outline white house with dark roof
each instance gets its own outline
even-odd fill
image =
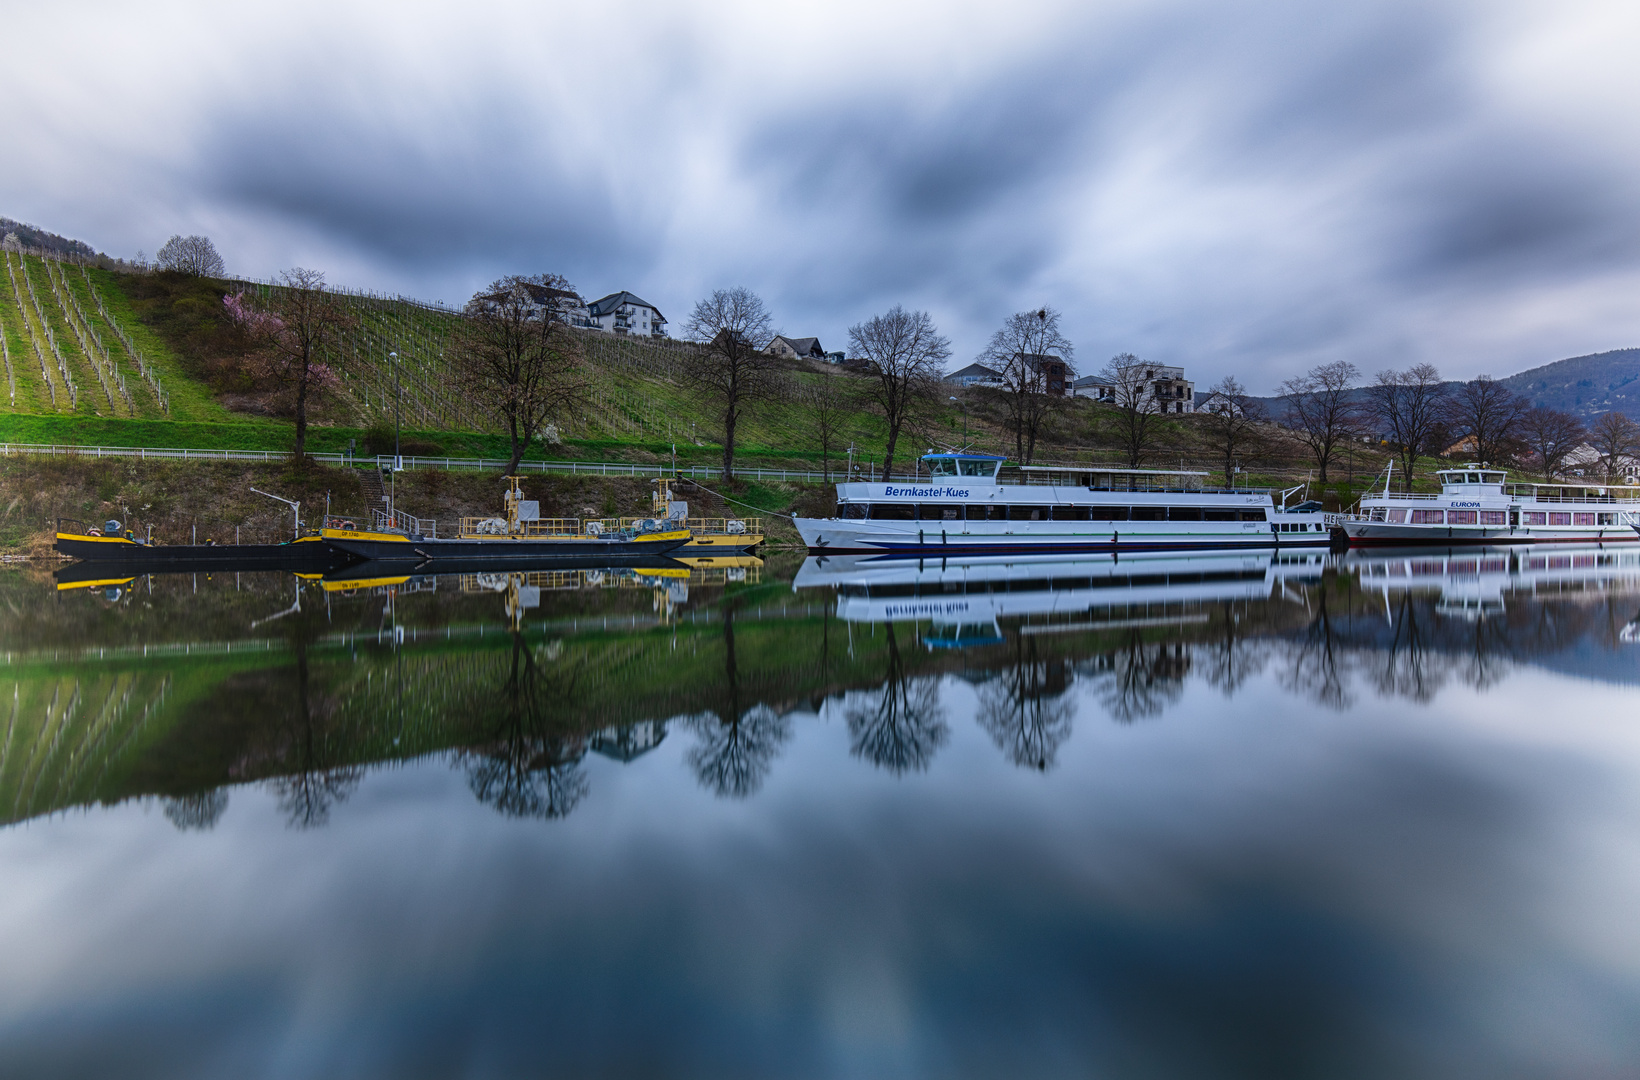
[[[637,336],[664,337],[666,321],[657,308],[631,293],[624,291],[606,296],[586,306],[593,327],[615,333]]]
[[[974,363],[944,376],[944,380],[966,388],[976,386],[1003,387],[1006,382],[1004,375],[1000,372],[979,363]]]
[[[828,356],[817,337],[805,337],[795,338],[779,335],[774,338],[765,350],[768,354],[787,359],[796,359],[803,358],[823,360]]]

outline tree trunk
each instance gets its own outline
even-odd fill
[[[894,423],[890,427],[882,473],[882,480],[885,484],[890,480],[892,464],[899,431],[899,425]]]
[[[724,418],[723,473],[723,481],[728,482],[733,480],[733,468],[735,433],[737,419],[736,410],[732,406],[726,410]]]
[[[505,471],[507,475],[515,474],[523,453],[527,447],[527,443],[520,440],[518,429],[517,417],[509,417],[509,423],[510,459]]]
[[[299,465],[303,461],[305,450],[305,441],[307,430],[306,402],[309,382],[309,368],[305,364],[298,381],[295,415],[296,425],[295,432],[294,457]]]

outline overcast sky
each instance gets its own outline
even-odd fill
[[[680,326],[694,300],[715,287],[744,284],[764,295],[781,330],[843,348],[849,325],[897,303],[930,309],[966,364],[1007,313],[1046,304],[1062,309],[1083,372],[1121,350],[1186,367],[1201,385],[1233,372],[1259,392],[1318,361],[1347,358],[1368,371],[1430,359],[1451,377],[1508,373],[1566,356],[1640,343],[1640,3],[1600,0],[1533,3],[1353,0],[1012,3],[678,3],[362,5],[328,1],[264,5],[7,3],[0,212],[130,257],[178,232],[212,235],[234,273],[259,277],[296,264],[320,268],[335,282],[457,302],[502,273],[563,272],[589,298],[629,288]]]

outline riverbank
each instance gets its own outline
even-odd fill
[[[288,462],[193,462],[67,457],[15,457],[0,464],[0,553],[48,558],[58,517],[92,524],[111,518],[164,543],[218,542],[269,543],[290,538],[294,516],[289,506],[251,491],[256,488],[301,502],[303,525],[316,525],[326,512],[366,518],[375,495],[366,491],[370,470],[320,465],[297,469]],[[763,516],[771,548],[801,546],[787,515],[800,505],[812,513],[831,504],[829,485],[773,482],[741,482],[727,489],[683,483],[676,488],[695,516]],[[545,517],[599,517],[648,515],[653,484],[649,478],[578,475],[542,475],[523,479],[525,497],[537,500]],[[499,471],[451,471],[427,469],[397,473],[397,505],[407,512],[453,525],[458,517],[498,514],[505,485]],[[726,504],[719,491],[748,505]]]

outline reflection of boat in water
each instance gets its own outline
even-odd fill
[[[831,587],[838,592],[837,616],[852,623],[931,622],[923,641],[931,647],[962,647],[1001,641],[998,619],[1022,619],[1020,633],[1033,634],[1206,621],[1196,605],[1214,602],[1265,599],[1284,581],[1317,581],[1330,556],[1315,551],[1265,552],[1179,553],[1117,558],[1109,556],[1020,560],[944,560],[922,564],[876,557],[809,558],[800,569],[793,588]]]
[[[1585,592],[1616,593],[1640,592],[1640,551],[1631,546],[1609,547],[1589,545],[1580,547],[1558,546],[1552,549],[1402,549],[1393,553],[1352,551],[1342,559],[1341,568],[1357,572],[1362,589],[1386,593],[1438,591],[1437,613],[1473,620],[1505,613],[1507,596],[1556,597]]]

